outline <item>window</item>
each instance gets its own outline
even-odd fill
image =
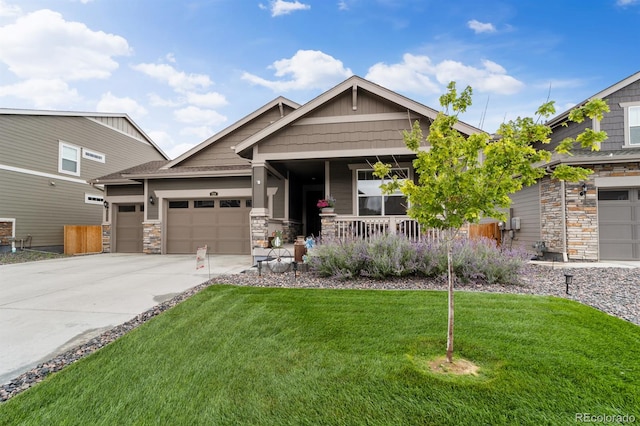
[[[189,208],[189,202],[187,201],[170,201],[169,203],[169,207],[170,209],[185,208]]]
[[[92,204],[103,205],[104,199],[102,195],[98,195],[85,193],[85,203],[90,204]]]
[[[64,142],[60,142],[59,147],[59,172],[79,176],[80,174],[80,148],[73,145],[68,144]]]
[[[220,202],[220,207],[223,208],[237,208],[241,207],[241,200],[237,199],[221,199]]]
[[[118,212],[123,213],[132,212],[136,212],[136,206],[134,205],[119,205],[118,208]]]
[[[194,201],[194,208],[214,208],[215,204],[214,200],[198,200]]]
[[[101,163],[105,163],[106,162],[106,158],[105,154],[104,154],[84,148],[82,148],[82,157],[91,160],[96,161]]]
[[[640,106],[633,106],[628,108],[629,135],[628,142],[629,145],[640,145]]]
[[[598,200],[603,201],[625,201],[629,200],[629,190],[598,190]]]
[[[406,198],[398,191],[392,194],[387,195],[383,195],[380,186],[383,183],[381,179],[373,175],[373,170],[357,170],[358,215],[363,216],[388,215],[405,215],[407,206]],[[391,169],[391,175],[397,175],[401,177],[409,177],[409,169],[403,168],[401,169]]]

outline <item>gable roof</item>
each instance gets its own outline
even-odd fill
[[[281,96],[280,96],[250,114],[246,116],[219,132],[204,141],[176,158],[165,165],[163,168],[168,169],[173,167],[203,150],[261,115],[270,110],[276,107],[281,107],[285,105],[295,110],[301,106],[299,104]]]
[[[43,110],[19,109],[0,108],[0,115],[14,115],[37,116],[49,116],[72,117],[83,117],[88,119],[103,118],[121,118],[125,120],[144,137],[146,141],[160,153],[166,160],[170,159],[167,155],[126,113],[83,112],[67,111]],[[116,128],[110,126],[114,131],[123,132]],[[104,125],[106,123],[99,122]],[[126,134],[131,137],[133,135]]]
[[[592,99],[602,99],[633,83],[637,82],[640,78],[640,72],[638,72],[618,82],[595,94],[586,99],[551,119],[547,123],[551,128],[565,121],[571,111],[585,104]]]
[[[433,120],[437,117],[438,111],[417,102],[365,79],[354,75],[343,82],[323,93],[314,99],[303,105],[277,122],[246,139],[236,146],[235,151],[238,154],[248,149],[263,139],[286,127],[295,121],[303,117],[348,90],[355,90],[361,88],[380,97],[385,99]],[[463,122],[459,121],[455,127],[458,131],[468,135],[483,132],[482,130],[474,127]]]

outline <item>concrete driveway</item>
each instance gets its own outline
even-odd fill
[[[19,264],[0,265],[0,384],[4,384],[37,365],[120,324],[184,291],[208,280],[210,271],[211,277],[222,274],[239,273],[251,267],[251,256],[209,256],[209,266],[196,270],[196,255],[174,255],[100,254]]]

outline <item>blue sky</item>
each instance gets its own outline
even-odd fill
[[[502,121],[530,114],[549,97],[556,102],[558,113],[639,71],[640,0],[511,0],[291,0],[0,0],[0,107],[81,111],[126,112],[172,159],[280,95],[302,104],[354,74],[368,79],[434,108],[439,108],[438,99],[451,79],[474,88],[474,105],[461,119],[492,133]]]

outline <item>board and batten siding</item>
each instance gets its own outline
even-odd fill
[[[351,93],[344,94],[295,123],[260,142],[259,153],[269,154],[290,152],[335,151],[354,149],[365,149],[372,150],[388,148],[406,148],[402,135],[403,130],[410,130],[416,116],[410,119],[409,112],[390,102],[384,101],[363,91],[358,91],[357,108],[354,112]],[[406,114],[406,118],[381,119],[378,114]],[[429,131],[423,125],[423,131],[425,135]],[[307,123],[310,120],[321,120]]]
[[[515,236],[513,243],[513,247],[521,247],[528,252],[535,252],[533,244],[541,239],[540,202],[540,192],[539,183],[525,188],[517,193],[511,195],[512,203],[512,217],[519,217],[521,222],[521,230],[515,231]],[[505,235],[503,244],[510,244],[509,238]]]
[[[354,215],[357,210],[354,205],[355,195],[354,196],[355,184],[354,171],[349,169],[349,162],[343,161],[332,161],[330,164],[330,174],[329,178],[331,194],[336,200],[336,205],[335,210],[337,214]]]
[[[191,167],[224,165],[222,166],[250,164],[249,160],[243,158],[236,154],[233,148],[244,140],[265,128],[281,118],[279,107],[275,107],[254,119],[250,122],[229,133],[194,155],[179,163],[179,166]],[[292,108],[284,106],[285,115],[292,111]]]

